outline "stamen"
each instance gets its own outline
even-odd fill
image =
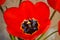
[[[38,30],[38,24],[36,20],[26,20],[28,21],[24,21],[22,24],[22,29],[23,29],[25,33],[30,34],[31,34]]]

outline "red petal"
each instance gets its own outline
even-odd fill
[[[35,10],[35,13],[31,13],[31,15],[32,17],[37,19],[38,21],[38,23],[39,21],[41,25],[42,24],[49,20],[50,11],[48,7],[45,3],[41,2],[37,2],[39,3],[36,3],[35,8],[37,8],[33,10]]]
[[[58,32],[60,36],[60,20],[58,23]]]
[[[60,0],[47,0],[49,5],[56,10],[60,12]]]
[[[33,3],[29,1],[25,1],[20,4],[20,9],[27,12],[28,14],[28,19],[33,17],[30,15],[35,13],[34,7],[35,7]]]
[[[25,18],[26,20],[28,16],[26,12],[22,10],[21,10],[18,8],[9,8],[9,10],[8,8],[4,14],[4,18],[6,22],[8,25],[12,25],[16,23],[20,24]],[[23,11],[23,12],[22,13],[22,11]],[[26,14],[26,15],[25,16],[25,14]]]
[[[0,5],[5,4],[3,3],[7,0],[0,0]]]
[[[7,9],[4,14],[5,23],[6,21],[8,28],[7,26],[7,31],[13,35],[16,36],[17,34],[15,34],[17,31],[18,34],[18,36],[20,32],[21,34],[20,30],[21,24],[24,20],[25,19],[29,18],[28,17],[27,11],[26,13],[25,11],[18,9],[20,8],[9,8],[11,9]],[[25,16],[25,14],[26,14],[26,15]],[[18,33],[18,32],[19,32],[19,33]]]

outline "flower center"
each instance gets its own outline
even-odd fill
[[[38,22],[37,21],[32,19],[33,20],[25,20],[22,25],[22,29],[23,29],[25,33],[30,34],[31,34],[38,30]]]

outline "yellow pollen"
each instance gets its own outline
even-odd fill
[[[28,24],[30,24],[29,20],[27,23]]]

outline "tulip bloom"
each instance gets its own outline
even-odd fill
[[[60,0],[47,0],[48,3],[51,7],[60,12]]]
[[[50,13],[49,7],[44,3],[43,2],[39,2],[35,4],[31,3],[33,2],[27,1],[23,1],[25,2],[22,2],[18,8],[14,7],[7,9],[4,13],[4,19],[7,25],[7,30],[11,35],[16,36],[25,40],[33,40],[41,34],[45,33],[48,29],[49,27],[50,21],[49,17]]]
[[[7,0],[0,0],[0,5],[5,4],[3,3]]]
[[[58,32],[60,36],[60,20],[58,23]]]

